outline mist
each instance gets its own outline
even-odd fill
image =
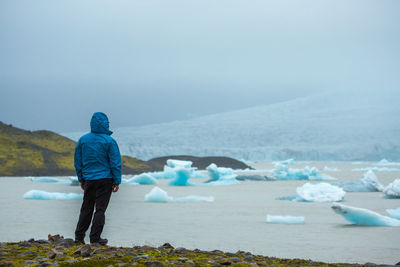
[[[400,67],[400,1],[394,1],[196,1],[156,0],[136,1],[4,1],[0,3],[0,120],[28,130],[47,129],[59,132],[87,130],[91,114],[96,111],[102,111],[109,115],[112,127],[132,126],[186,119],[203,115],[274,103],[323,92],[345,91],[354,94],[384,94],[399,96],[400,78],[398,71]]]

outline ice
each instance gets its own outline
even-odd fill
[[[366,172],[370,170],[376,172],[400,172],[400,168],[396,168],[378,167],[368,167],[366,168],[356,168],[351,170],[354,172]]]
[[[400,198],[400,179],[395,179],[394,181],[384,188],[383,192],[385,197],[388,198]]]
[[[158,184],[157,180],[147,173],[141,173],[143,174],[133,176],[131,179],[123,179],[123,183],[128,184],[134,184],[149,185]]]
[[[168,183],[169,185],[178,186],[186,186],[193,185],[188,182],[188,181],[190,177],[190,172],[189,170],[185,168],[181,168],[177,167],[178,168],[174,168],[176,174],[174,179],[173,179]]]
[[[339,169],[335,167],[331,167],[325,166],[323,169],[323,171],[334,172],[340,171],[339,170]]]
[[[214,201],[214,197],[210,196],[206,197],[200,196],[191,195],[184,197],[180,197],[174,198],[170,196],[168,196],[168,193],[158,187],[154,187],[149,193],[145,195],[145,201],[148,202],[164,202],[162,203],[171,202],[212,202]]]
[[[208,174],[210,178],[206,183],[208,185],[224,185],[239,184],[240,182],[236,179],[237,175],[233,173],[233,169],[229,168],[219,167],[216,164],[212,163],[207,168]]]
[[[391,218],[397,219],[400,220],[400,208],[396,208],[398,209],[386,209],[386,210]]]
[[[42,177],[38,178],[31,178],[32,183],[33,182],[40,183],[52,183],[63,184],[67,184],[71,185],[72,184],[72,180],[70,179],[63,179],[51,177]]]
[[[45,200],[78,200],[83,199],[83,194],[71,193],[70,193],[48,192],[39,190],[31,190],[27,192],[22,196],[26,199]]]
[[[296,188],[297,194],[287,197],[281,197],[276,199],[281,200],[286,200],[304,202],[328,202],[343,201],[344,197],[346,193],[342,188],[326,183],[321,183],[315,184],[307,183],[302,186]]]
[[[342,215],[345,219],[353,224],[359,225],[372,226],[400,226],[400,220],[388,217],[367,209],[360,208],[343,205],[344,204],[334,203],[331,208],[338,214]]]
[[[292,158],[282,161],[276,163],[286,165],[291,165],[295,163],[295,160]]]
[[[305,220],[306,219],[302,216],[287,216],[271,215],[267,215],[266,220],[266,222],[270,223],[289,224],[304,224]]]
[[[269,176],[258,175],[252,174],[254,175],[245,174],[241,174],[243,175],[238,175],[236,176],[236,180],[242,181],[246,180],[257,181],[272,181],[276,180],[276,179],[268,177]]]
[[[385,159],[383,159],[376,164],[376,165],[381,166],[400,166],[400,162],[391,162]]]
[[[166,162],[169,167],[174,168],[178,167],[185,168],[191,168],[193,163],[192,161],[176,160],[172,159],[168,159],[167,162]]]
[[[382,192],[384,189],[384,187],[379,181],[375,174],[370,170],[364,174],[360,181],[344,181],[332,183],[334,185],[338,186],[342,188],[347,192]]]
[[[307,166],[303,169],[295,169],[289,168],[285,165],[277,163],[274,168],[272,172],[272,177],[276,178],[278,180],[334,180],[336,179],[328,175],[321,173],[320,173],[318,169],[314,167],[311,167],[311,168]]]

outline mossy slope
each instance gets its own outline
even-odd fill
[[[76,142],[58,134],[48,131],[41,130],[39,131],[26,131],[0,122],[0,176],[37,176],[44,175],[48,176],[63,175],[75,175],[73,160]],[[152,168],[144,162],[138,159],[126,156],[122,156],[124,174],[135,174],[147,171],[152,171]]]

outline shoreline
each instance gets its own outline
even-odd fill
[[[176,248],[167,243],[159,247],[143,246],[124,247],[104,246],[97,244],[75,244],[73,239],[63,237],[59,235],[49,235],[47,240],[34,240],[33,238],[27,241],[11,242],[0,242],[0,266],[104,266],[108,267],[113,266],[150,266],[154,267],[171,266],[250,266],[254,267],[259,266],[328,266],[332,267],[343,266],[392,266],[390,265],[381,265],[373,263],[354,264],[346,263],[329,263],[295,258],[291,259],[279,258],[260,255],[255,255],[249,252],[239,251],[235,253],[225,252],[218,250],[206,251],[197,249],[191,250],[181,247]]]

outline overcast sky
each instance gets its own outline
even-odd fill
[[[400,93],[400,1],[336,0],[332,1],[202,0],[157,0],[69,1],[39,0],[33,1],[1,0],[0,5],[0,121],[30,130],[45,129],[61,132],[86,130],[92,113],[101,110],[109,115],[112,127],[131,126],[169,121],[281,101],[325,91],[345,90],[361,92],[388,90]]]

